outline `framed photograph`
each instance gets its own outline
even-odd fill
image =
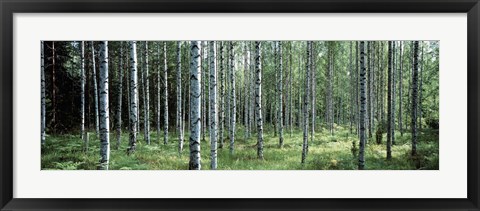
[[[328,210],[384,209],[389,210],[479,210],[477,109],[479,29],[479,0],[388,1],[302,1],[262,0],[253,2],[204,0],[152,1],[12,1],[0,0],[1,17],[1,125],[0,206],[2,210],[47,210],[62,209],[101,210],[123,209],[142,210],[305,210],[309,209]]]

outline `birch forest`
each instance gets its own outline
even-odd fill
[[[222,41],[208,40],[204,41],[41,41],[41,135],[41,170],[439,170],[439,41]]]

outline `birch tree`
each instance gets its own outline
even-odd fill
[[[85,68],[84,55],[84,41],[81,41],[81,85],[81,109],[80,113],[81,115],[81,135],[82,139],[86,141],[87,139],[85,132],[85,71],[84,66]]]
[[[109,81],[108,70],[109,65],[108,52],[108,41],[101,41],[100,44],[100,74],[99,72],[100,80],[99,88],[100,90],[100,101],[99,105],[100,121],[100,154],[101,158],[100,163],[100,169],[104,170],[108,170],[109,160],[110,147],[109,138],[109,98],[108,96],[109,92],[108,85]]]
[[[310,86],[310,79],[311,57],[311,51],[312,41],[307,41],[307,49],[306,54],[307,62],[306,66],[305,89],[304,103],[303,112],[303,139],[302,154],[301,163],[304,164],[308,153],[308,138],[309,132],[308,128],[309,122],[309,100],[310,94],[309,96]]]
[[[232,40],[230,43],[229,41],[230,49],[230,68],[231,96],[231,101],[232,108],[230,118],[230,153],[233,154],[234,152],[235,133],[236,115],[236,100],[235,85],[235,81],[234,60],[234,45]]]
[[[244,45],[244,81],[245,79],[244,86],[244,116],[245,136],[245,140],[247,140],[250,136],[249,117],[249,100],[251,96],[249,92],[249,80],[250,76],[249,71],[249,53],[247,50],[247,42],[245,42]]]
[[[150,117],[149,110],[149,67],[148,62],[149,64],[148,55],[148,41],[145,41],[144,46],[144,56],[145,60],[144,65],[144,71],[142,71],[145,79],[145,83],[144,85],[145,89],[144,104],[144,129],[145,133],[144,134],[144,139],[149,146],[150,142],[150,134],[149,115]]]
[[[189,142],[190,146],[190,151],[189,170],[201,170],[200,144],[200,137],[201,123],[200,112],[201,90],[201,74],[199,65],[200,59],[198,41],[191,41],[191,47],[190,51],[191,55],[190,76],[190,93],[191,97],[190,102],[190,129],[191,129]]]
[[[417,122],[418,100],[418,66],[419,54],[418,56],[419,47],[419,43],[418,41],[414,41],[414,47],[413,52],[414,50],[413,59],[413,65],[412,84],[412,90],[411,101],[412,99],[411,108],[411,124],[412,144],[411,156],[416,156],[417,154],[416,149],[417,151],[417,140],[418,136],[417,131]]]
[[[283,82],[283,68],[282,49],[282,43],[281,41],[277,41],[278,46],[279,62],[279,68],[278,66],[279,72],[279,78],[278,87],[279,95],[278,102],[279,106],[278,117],[279,140],[279,146],[283,148],[283,141],[284,143],[283,134],[283,109],[282,111],[283,105],[283,86],[282,88]]]
[[[136,41],[130,41],[130,77],[129,82],[130,102],[129,125],[130,129],[129,140],[129,147],[127,150],[127,154],[131,154],[136,150],[137,134],[137,123],[138,119],[137,114],[137,101],[138,97],[137,84],[138,79],[137,78],[138,73],[137,72],[137,64],[136,45]]]
[[[44,43],[45,42],[41,41],[41,143],[44,144],[45,144],[45,140],[46,132],[45,133],[46,127],[46,95],[45,90],[46,92],[45,79],[45,75],[44,56]]]
[[[183,150],[183,144],[184,138],[183,129],[183,125],[182,104],[182,81],[181,60],[181,42],[177,40],[177,121],[178,121],[177,125],[177,129],[179,137],[179,144],[178,149],[180,154]]]
[[[392,50],[393,46],[392,41],[388,41],[388,84],[387,105],[387,122],[388,120],[387,129],[387,159],[391,159],[391,148],[393,137],[393,132],[392,134],[393,128],[393,117],[392,112],[393,114],[392,106],[393,88],[392,90],[393,82],[393,71]]]
[[[262,160],[263,160],[263,135],[262,102],[262,84],[261,61],[261,42],[259,41],[255,41],[255,73],[256,77],[255,82],[255,112],[257,128],[257,157]]]
[[[119,62],[119,76],[118,74],[119,79],[118,88],[118,92],[119,96],[118,96],[116,117],[117,117],[116,121],[117,137],[117,144],[116,148],[118,149],[121,143],[121,138],[122,128],[121,130],[122,124],[122,117],[121,119],[122,113],[122,109],[123,81],[123,42],[120,42],[121,46]]]
[[[220,58],[220,62],[219,67],[220,65],[219,76],[219,82],[220,88],[219,86],[220,92],[219,105],[220,103],[219,112],[219,148],[223,148],[224,136],[225,113],[225,96],[224,77],[225,79],[224,72],[224,65],[223,67],[224,61],[223,52],[224,46],[223,41],[220,41],[220,54],[219,52]]]
[[[157,84],[157,105],[156,109],[157,117],[156,125],[157,139],[158,144],[160,144],[161,118],[160,111],[161,113],[161,68],[162,70],[160,63],[161,59],[160,54],[161,56],[161,46],[159,42],[158,45],[158,53],[157,57],[158,57],[157,77],[156,86]]]
[[[360,133],[359,156],[359,161],[358,168],[359,170],[363,170],[365,165],[365,159],[364,155],[366,138],[366,120],[367,122],[366,115],[366,77],[365,58],[364,45],[364,41],[360,41]]]
[[[209,67],[210,71],[210,81],[209,85],[210,85],[209,99],[210,115],[209,119],[210,121],[210,128],[209,133],[210,131],[211,153],[211,169],[215,170],[217,167],[217,139],[216,141],[217,133],[217,122],[216,118],[217,114],[217,90],[216,62],[216,45],[215,41],[209,41],[209,50],[210,48],[209,57],[210,63]]]
[[[167,54],[166,42],[163,43],[164,51],[163,49],[164,57],[164,75],[163,79],[164,97],[164,144],[168,144],[168,119],[169,115],[168,108],[168,92],[167,88],[168,74],[167,55],[166,52]]]
[[[96,133],[98,137],[99,131],[99,117],[98,98],[97,79],[96,69],[95,56],[95,52],[94,43],[95,42],[91,41],[92,60],[93,77],[92,75],[94,86],[94,93],[95,111],[95,123]]]

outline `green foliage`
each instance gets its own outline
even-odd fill
[[[310,141],[309,152],[305,165],[300,164],[301,155],[303,131],[296,129],[291,136],[287,133],[284,138],[285,142],[283,148],[278,148],[278,138],[273,137],[273,131],[265,131],[264,160],[258,160],[256,153],[256,137],[254,133],[250,139],[245,140],[241,129],[236,139],[236,154],[230,155],[228,148],[218,149],[218,170],[352,170],[357,169],[358,155],[358,137],[354,134],[349,134],[349,129],[338,126],[336,130],[336,136],[328,135],[328,130],[319,128],[315,135],[315,139]],[[185,149],[180,155],[177,150],[178,148],[175,134],[171,132],[171,142],[166,145],[154,142],[147,146],[143,140],[143,133],[139,133],[139,140],[136,152],[128,157],[125,152],[128,144],[128,134],[124,133],[122,137],[122,143],[118,151],[112,145],[111,149],[110,164],[109,169],[114,170],[187,170],[189,156],[188,143],[185,143]],[[390,161],[385,160],[386,150],[384,143],[379,145],[370,141],[365,150],[366,169],[439,169],[439,161],[438,134],[433,130],[426,130],[419,135],[418,156],[413,158],[410,155],[410,134],[406,133],[402,136],[396,135],[396,145],[392,147],[393,157]],[[83,142],[79,137],[71,135],[48,136],[45,144],[42,148],[41,166],[43,170],[55,169],[68,170],[80,169],[85,170],[96,170],[99,160],[99,144],[94,135],[90,136],[89,152],[83,152]],[[202,156],[202,169],[209,169],[210,158],[209,141],[201,142]],[[156,140],[156,133],[151,133],[152,140]],[[184,135],[188,138],[189,134]]]

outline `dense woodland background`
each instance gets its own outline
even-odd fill
[[[433,41],[42,41],[41,63],[42,79],[42,169],[255,169],[259,170],[280,169],[439,169],[439,42]]]

